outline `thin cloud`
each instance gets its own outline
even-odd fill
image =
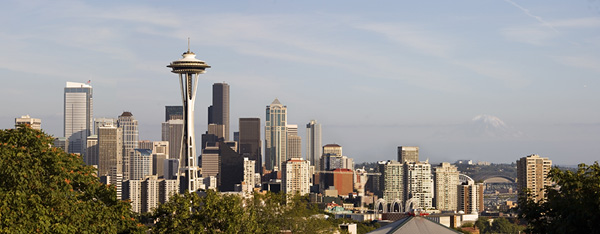
[[[510,0],[503,0],[506,2],[516,7],[525,13],[525,14],[541,23],[551,29],[556,32],[560,32],[555,28],[548,22],[543,19],[542,18],[542,17],[532,14],[529,10],[514,2]]]

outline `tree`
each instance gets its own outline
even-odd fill
[[[532,198],[530,193],[526,192],[519,197],[519,216],[528,222],[528,226],[527,231],[534,233],[600,233],[600,167],[597,161],[591,165],[580,164],[576,172],[559,169],[555,167],[550,170],[548,176],[556,185],[545,188],[547,196],[546,200],[535,202]]]
[[[517,225],[512,223],[508,220],[506,218],[500,217],[493,220],[489,233],[504,233],[508,234],[519,233],[523,229]]]
[[[141,232],[143,227],[137,223],[131,210],[128,202],[117,200],[115,187],[101,184],[95,173],[95,169],[90,166],[85,166],[80,156],[66,153],[61,149],[52,147],[53,138],[39,130],[35,130],[26,125],[21,125],[16,129],[0,130],[0,233],[33,233],[37,232],[68,233],[108,233]]]
[[[490,228],[491,228],[489,220],[489,218],[485,217],[479,217],[475,223],[475,224],[473,225],[479,229],[481,233],[485,233],[489,232]]]

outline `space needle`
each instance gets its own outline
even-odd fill
[[[188,50],[182,54],[183,58],[170,63],[167,67],[172,68],[172,72],[178,74],[180,83],[183,105],[183,116],[184,120],[183,133],[180,158],[180,166],[178,175],[180,190],[180,194],[186,191],[195,192],[199,186],[197,181],[199,169],[196,162],[195,142],[194,119],[194,109],[198,78],[199,74],[205,73],[205,69],[211,67],[203,61],[196,59],[196,55],[190,50],[188,37]]]

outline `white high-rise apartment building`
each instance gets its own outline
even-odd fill
[[[317,170],[321,168],[320,165],[320,158],[323,154],[322,149],[322,138],[321,125],[315,120],[311,120],[306,126],[307,130],[306,145],[306,155],[307,155],[306,159],[310,162],[311,166],[314,166]]]
[[[540,157],[539,155],[533,154],[526,157],[523,157],[517,160],[517,188],[519,192],[523,192],[525,189],[529,189],[532,192],[533,198],[536,202],[545,199],[545,187],[552,185],[551,181],[547,176],[552,166],[552,161],[547,158]]]
[[[387,203],[391,204],[397,200],[401,201],[400,204],[404,204],[402,202],[404,198],[403,193],[404,190],[403,183],[404,176],[403,169],[404,171],[403,164],[396,161],[380,161],[378,163],[379,171],[382,173],[381,178],[379,181],[380,185],[379,185],[383,192],[383,198]]]
[[[244,174],[242,186],[242,191],[246,193],[250,193],[252,192],[254,187],[257,183],[257,181],[255,181],[255,165],[256,161],[252,160],[249,160],[246,156],[244,159]]]
[[[15,118],[15,127],[17,127],[22,124],[28,124],[32,129],[41,130],[41,119],[36,118],[32,118],[28,115],[24,115],[26,116],[22,116],[19,118]]]
[[[287,128],[287,159],[296,158],[302,158],[301,145],[301,140],[302,140],[300,136],[298,136],[298,125],[289,125],[288,123]]]
[[[418,203],[414,205],[418,208],[428,209],[432,209],[433,207],[434,186],[432,173],[431,172],[431,165],[427,162],[412,162],[408,163],[404,163],[404,200],[406,201],[409,199],[414,198],[418,199]]]
[[[70,153],[75,153],[83,155],[86,150],[87,137],[91,135],[93,120],[93,116],[92,87],[88,84],[71,82],[67,82],[64,91],[64,136],[69,140],[68,151]]]
[[[275,170],[279,171],[287,158],[287,107],[281,104],[277,98],[270,105],[266,107],[265,134],[265,166],[267,170]]]
[[[301,195],[307,195],[310,191],[310,183],[309,162],[301,159],[302,158],[293,158],[288,160],[283,164],[282,173],[282,186],[281,190],[287,194],[293,195],[298,192]]]
[[[459,173],[456,166],[450,164],[450,163],[445,162],[434,168],[435,172],[434,176],[435,178],[435,204],[436,209],[443,211],[457,211],[458,192],[457,190],[460,183],[459,178]]]

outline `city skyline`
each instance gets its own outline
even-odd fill
[[[159,140],[165,106],[180,105],[178,86],[164,64],[178,58],[176,52],[185,50],[187,37],[191,37],[192,50],[215,68],[199,80],[196,122],[197,134],[206,131],[206,107],[210,105],[211,84],[223,81],[231,85],[231,134],[238,129],[238,119],[244,117],[264,118],[264,105],[277,98],[290,107],[289,123],[302,124],[316,118],[323,126],[323,144],[336,143],[344,146],[347,155],[358,162],[394,159],[397,147],[403,145],[419,146],[422,160],[437,162],[465,159],[509,163],[525,155],[538,154],[552,159],[555,164],[592,163],[600,154],[600,111],[595,107],[600,101],[599,82],[600,46],[597,41],[600,24],[598,1],[565,2],[553,1],[520,2],[507,0],[481,3],[465,2],[439,2],[435,9],[424,3],[406,3],[388,2],[365,6],[359,2],[305,3],[270,2],[242,3],[233,7],[222,3],[190,4],[190,9],[202,8],[205,13],[191,20],[179,15],[178,9],[165,3],[98,4],[81,2],[8,2],[2,11],[4,20],[17,23],[3,26],[0,73],[0,98],[10,101],[1,103],[0,128],[13,128],[15,118],[25,115],[41,119],[45,131],[57,137],[63,136],[62,89],[67,81],[86,83],[89,79],[94,89],[94,117],[115,118],[125,110],[136,114],[141,140]],[[210,26],[197,31],[200,22],[208,22]]]

